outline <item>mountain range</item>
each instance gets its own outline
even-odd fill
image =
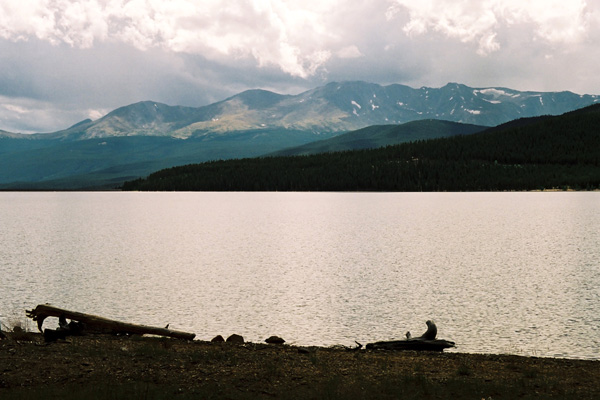
[[[299,156],[278,156],[214,161],[164,169],[143,178],[123,183],[122,190],[163,191],[382,191],[386,192],[409,191],[488,191],[569,190],[599,190],[600,184],[600,103],[560,115],[523,118],[472,134],[458,135],[361,150],[330,152]],[[444,127],[448,130],[460,127],[458,123],[430,120],[425,127]],[[422,120],[398,126],[414,125],[421,130]],[[375,131],[386,131],[385,127],[374,127]],[[353,133],[338,136],[357,137]]]
[[[562,114],[600,101],[600,96],[575,94],[571,92],[526,92],[505,88],[473,88],[452,82],[441,88],[412,88],[398,84],[385,86],[363,82],[342,82],[329,84],[295,95],[283,95],[263,90],[249,90],[219,102],[202,107],[170,106],[156,102],[145,101],[119,108],[96,120],[85,120],[61,131],[27,135],[0,131],[0,188],[60,188],[69,189],[113,187],[124,181],[167,167],[210,160],[261,156],[304,145],[317,147],[312,152],[379,146],[418,139],[471,133],[524,117]],[[431,120],[452,121],[455,125],[435,123]],[[334,137],[356,130],[361,130],[343,138]],[[399,128],[388,127],[369,128],[378,125],[403,126]],[[330,139],[320,144],[316,142]]]

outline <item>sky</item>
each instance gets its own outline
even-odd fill
[[[600,94],[600,0],[174,0],[0,0],[0,130],[25,133],[54,131],[66,128],[86,118],[96,119],[118,107],[145,100],[153,100],[171,105],[202,106],[221,100],[245,90],[259,88],[283,94],[296,94],[333,81],[360,80],[384,85],[397,83],[415,87],[440,87],[451,81],[474,87],[506,87],[518,90],[549,91],[567,90],[581,94]]]

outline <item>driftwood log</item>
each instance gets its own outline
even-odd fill
[[[366,348],[372,350],[407,350],[442,351],[447,348],[455,347],[455,342],[440,339],[436,339],[437,333],[437,326],[433,320],[426,321],[427,331],[419,337],[413,338],[409,332],[406,333],[406,340],[384,341],[366,344]]]
[[[42,332],[43,321],[48,317],[57,317],[62,320],[69,319],[83,325],[83,331],[95,331],[111,333],[132,334],[137,334],[141,335],[148,334],[191,340],[195,337],[195,333],[190,333],[173,330],[166,328],[161,328],[128,323],[109,319],[89,314],[71,311],[45,304],[46,305],[38,305],[35,309],[26,311],[26,316],[37,322],[38,328]]]
[[[455,347],[455,343],[450,341],[439,339],[430,340],[419,338],[412,338],[412,339],[389,341],[383,341],[367,344],[365,349],[374,350],[405,350],[428,351],[442,351],[447,348]]]

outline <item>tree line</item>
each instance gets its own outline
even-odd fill
[[[348,151],[302,156],[253,158],[215,161],[170,168],[156,172],[145,178],[127,182],[123,185],[122,190],[178,191],[489,191],[563,189],[589,190],[600,189],[600,104],[585,111],[538,119],[526,124],[488,130],[477,134],[419,141],[375,149]]]

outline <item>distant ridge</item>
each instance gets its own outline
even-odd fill
[[[331,138],[313,142],[303,145],[274,152],[269,156],[282,156],[305,155],[348,150],[370,149],[414,141],[453,136],[458,135],[465,135],[479,133],[488,127],[440,120],[420,120],[398,125],[376,125],[342,134]]]

